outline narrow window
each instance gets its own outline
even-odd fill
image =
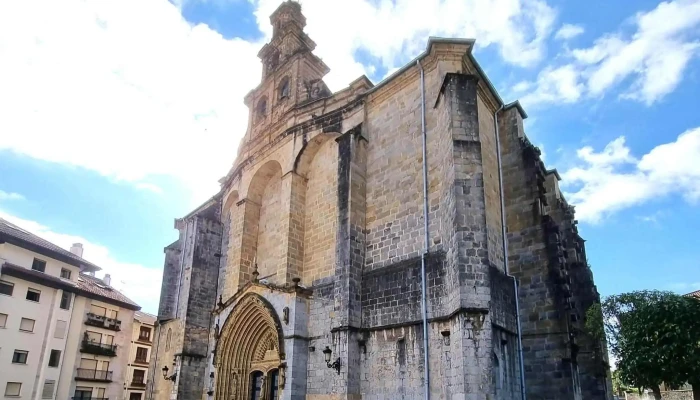
[[[167,332],[166,339],[166,344],[165,349],[166,351],[170,350],[171,340],[172,330],[169,328]]]
[[[151,329],[147,327],[140,327],[139,338],[139,340],[146,341],[150,341]]]
[[[141,393],[133,392],[129,394],[129,400],[142,400],[142,395]]]
[[[279,99],[284,99],[289,97],[290,93],[290,80],[288,77],[284,77],[279,87]]]
[[[258,105],[256,109],[258,122],[259,121],[263,121],[265,117],[267,112],[267,102],[265,97],[263,97],[258,103]]]
[[[55,327],[54,338],[60,339],[64,339],[67,326],[67,322],[62,320],[57,320],[56,326]]]
[[[51,350],[48,366],[51,367],[58,367],[60,362],[61,352],[60,350]]]
[[[5,328],[6,326],[7,319],[8,315],[6,314],[0,313],[0,328]]]
[[[29,332],[33,332],[35,324],[35,320],[27,318],[22,318],[21,321],[19,329],[20,331]]]
[[[29,288],[26,295],[26,299],[30,301],[39,302],[40,300],[40,291],[35,289]]]
[[[143,384],[144,382],[144,371],[142,370],[134,369],[133,372],[132,384]]]
[[[28,353],[27,351],[19,350],[15,350],[13,354],[12,363],[17,364],[26,364],[27,362]]]
[[[66,279],[71,279],[71,271],[67,269],[63,268],[61,270],[60,277]]]
[[[60,304],[60,308],[65,310],[69,310],[70,308],[72,298],[72,294],[69,292],[64,291],[63,290]]]
[[[11,296],[12,297],[14,284],[10,282],[4,281],[0,281],[0,294]]]
[[[92,388],[90,387],[76,387],[73,399],[79,400],[77,399],[84,400],[82,399],[88,400],[92,398]]]
[[[36,271],[43,272],[45,272],[46,263],[47,262],[36,258],[34,258],[32,265],[32,269]]]
[[[18,382],[7,382],[7,383],[4,395],[7,397],[19,397],[21,393],[21,389],[22,383]]]
[[[53,397],[55,386],[55,380],[46,380],[43,387],[42,394],[42,399],[52,399]]]

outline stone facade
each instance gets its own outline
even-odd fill
[[[524,113],[517,103],[505,106],[472,56],[473,40],[430,39],[426,53],[375,87],[365,76],[332,94],[322,80],[329,68],[313,53],[314,43],[303,31],[305,19],[297,2],[285,1],[271,17],[273,36],[260,52],[264,79],[244,98],[250,109],[249,125],[231,170],[221,181],[221,192],[175,224],[181,238],[167,248],[152,371],[159,375],[166,365],[172,380],[153,375],[149,392],[152,399],[421,399],[427,385],[433,399],[507,400],[521,398],[518,328],[513,274],[518,282],[525,363],[525,386],[529,399],[610,399],[603,363],[594,357],[595,348],[605,354],[604,345],[589,343],[578,333],[582,315],[597,296],[571,211],[555,184],[521,131]],[[422,318],[422,263],[425,268],[428,327],[424,332]],[[427,225],[424,219],[423,162],[427,168]],[[423,161],[422,104],[425,110],[427,158]],[[503,238],[501,197],[506,205],[507,238]],[[500,191],[499,148],[503,157],[504,192]],[[565,269],[571,281],[565,284],[553,271]],[[571,257],[562,263],[552,255],[560,251]],[[425,381],[425,358],[429,368],[429,382]],[[508,264],[504,256],[504,243],[508,243]]]

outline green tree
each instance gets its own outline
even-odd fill
[[[611,352],[618,361],[617,366],[621,380],[639,388],[651,388],[656,399],[660,399],[660,386],[662,382],[672,387],[678,387],[688,381],[693,387],[695,400],[700,400],[700,303],[697,299],[679,296],[670,292],[652,291],[640,291],[607,297],[600,307],[603,315],[599,320],[594,317],[596,311],[593,307],[587,314],[587,330],[592,336],[599,335],[606,337]]]

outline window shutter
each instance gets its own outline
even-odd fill
[[[60,339],[64,339],[65,337],[66,330],[67,326],[67,322],[62,320],[57,320],[55,328],[54,337],[55,338]]]
[[[44,385],[43,388],[42,395],[42,399],[52,399],[53,397],[55,385],[55,380],[46,380]]]
[[[28,332],[33,332],[35,323],[35,321],[31,319],[26,318],[22,318],[21,321],[20,326],[20,330]]]

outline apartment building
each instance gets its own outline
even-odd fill
[[[129,355],[127,369],[127,379],[124,398],[126,400],[142,400],[146,398],[145,394],[152,347],[153,336],[155,329],[154,325],[156,320],[156,316],[146,313],[140,311],[136,311],[132,327],[131,349]]]
[[[0,394],[13,399],[122,399],[126,376],[134,315],[141,307],[110,286],[109,274],[102,280],[93,275],[100,267],[82,258],[82,245],[76,244],[68,251],[33,234],[5,220],[0,220]]]

